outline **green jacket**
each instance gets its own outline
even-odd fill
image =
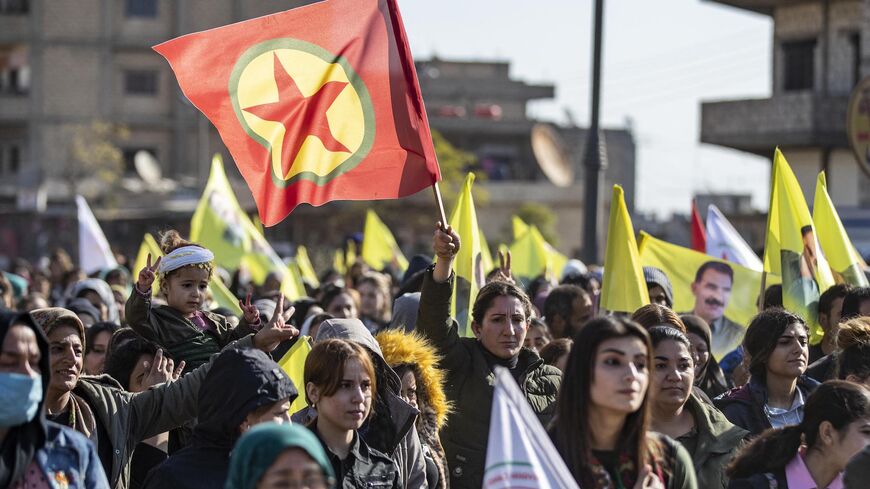
[[[686,404],[686,408],[691,412],[695,421],[695,430],[689,435],[678,438],[678,441],[684,442],[692,438],[694,443],[686,443],[688,449],[694,444],[694,450],[689,452],[697,475],[698,487],[707,488],[728,488],[728,479],[725,474],[725,469],[738,451],[744,444],[744,440],[749,432],[732,424],[721,412],[712,405],[691,394]]]
[[[441,433],[441,440],[446,454],[451,489],[478,488],[482,486],[494,388],[495,376],[484,355],[483,348],[475,338],[459,338],[457,322],[449,315],[454,276],[444,283],[435,283],[429,270],[424,278],[416,329],[433,344],[442,358],[438,365],[446,372],[445,390],[448,400],[454,404],[454,409]],[[554,367],[544,364],[538,355],[524,347],[519,354],[517,368],[521,370],[520,386],[532,409],[545,427],[554,413],[556,399],[561,380],[561,372]]]
[[[126,391],[110,376],[84,376],[80,378],[73,392],[85,399],[93,411],[97,421],[102,424],[109,436],[109,440],[99,439],[98,444],[109,443],[112,451],[112,467],[105,467],[111,487],[118,489],[128,489],[130,481],[130,462],[135,446],[143,440],[182,425],[196,416],[199,388],[212,363],[208,363],[181,377],[178,381],[160,384],[142,392],[134,393]],[[253,347],[252,338],[245,338],[235,343],[239,348]]]
[[[217,331],[203,331],[173,308],[163,305],[152,307],[150,295],[142,295],[134,288],[125,304],[126,320],[131,328],[144,338],[155,343],[167,351],[171,358],[177,362],[182,360],[186,362],[185,373],[189,372],[208,361],[211,356],[219,352],[229,343],[255,332],[242,317],[238,327],[233,327],[224,316],[204,311],[203,315],[216,325]]]

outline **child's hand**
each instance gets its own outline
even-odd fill
[[[277,305],[272,317],[268,323],[258,332],[254,335],[253,342],[255,347],[269,354],[273,350],[283,341],[294,338],[299,335],[299,331],[294,327],[285,323],[283,310],[284,297],[282,293],[278,298]],[[292,306],[286,313],[292,316],[294,309]]]
[[[260,323],[260,318],[258,309],[251,302],[251,293],[248,293],[246,297],[245,301],[239,300],[239,306],[243,312],[245,321],[249,325],[256,325]]]
[[[147,256],[146,266],[139,273],[137,284],[136,286],[139,291],[143,293],[150,291],[156,276],[156,272],[163,257],[158,257],[156,262],[152,265],[151,260],[152,258],[150,252]]]

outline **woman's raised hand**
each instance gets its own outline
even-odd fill
[[[433,237],[433,249],[437,257],[436,263],[433,273],[433,279],[437,282],[442,283],[448,280],[451,273],[453,260],[460,249],[460,236],[448,225],[438,222]]]

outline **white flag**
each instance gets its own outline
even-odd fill
[[[118,266],[104,234],[86,201],[81,195],[76,196],[78,223],[79,249],[79,266],[89,275],[94,272],[107,268],[114,268]]]
[[[708,255],[738,264],[759,272],[763,272],[763,265],[761,260],[730,223],[716,206],[711,204],[708,208],[706,224],[706,251]]]
[[[496,379],[483,485],[483,489],[503,489],[521,487],[531,489],[580,489],[568,469],[507,369],[497,366],[495,370]]]

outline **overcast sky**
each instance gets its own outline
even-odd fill
[[[709,1],[691,0],[608,0],[605,7],[605,23],[602,120],[607,127],[632,126],[637,146],[638,184],[637,202],[640,210],[665,215],[688,210],[692,194],[710,191],[752,193],[755,208],[766,206],[770,164],[763,158],[699,143],[700,100],[770,97],[772,19]],[[512,77],[530,82],[554,83],[556,87],[556,100],[532,103],[529,114],[541,119],[565,121],[566,108],[580,125],[588,125],[593,0],[441,0],[437,2],[410,0],[399,3],[415,58],[428,58],[435,54],[444,59],[510,60]]]

